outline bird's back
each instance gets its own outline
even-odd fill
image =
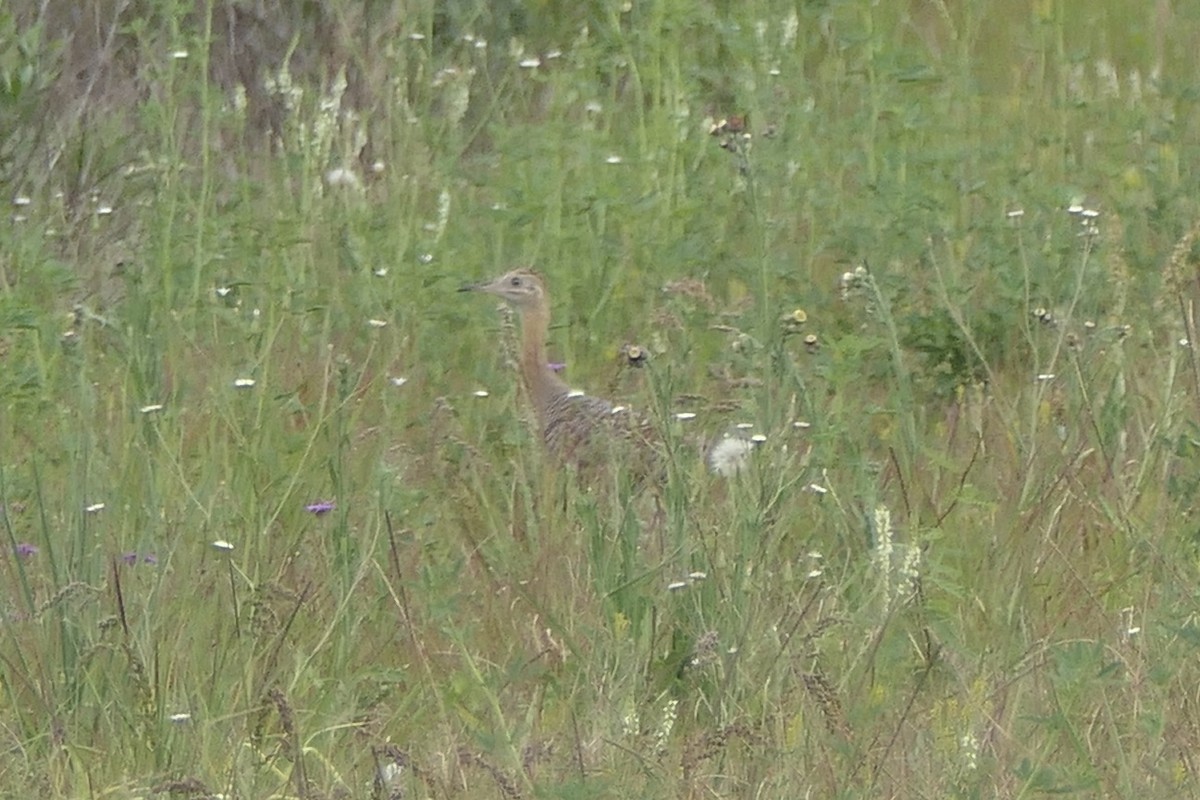
[[[627,408],[614,405],[603,399],[578,392],[570,392],[553,397],[542,410],[543,436],[548,449],[558,458],[584,469],[610,466],[629,469],[637,473],[646,473],[656,461],[660,461],[659,440],[651,425]]]

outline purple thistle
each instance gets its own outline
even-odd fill
[[[15,551],[16,555],[24,558],[28,558],[38,554],[40,550],[36,545],[24,542],[16,544]]]
[[[335,501],[318,501],[305,506],[305,510],[316,515],[322,515],[336,509]]]

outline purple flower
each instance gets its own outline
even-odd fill
[[[38,554],[39,548],[35,545],[25,542],[16,544],[15,551],[16,555],[24,558],[28,558]]]
[[[566,362],[550,362],[546,365],[554,372],[559,373],[564,371],[566,367]]]
[[[143,563],[153,565],[158,565],[158,560],[156,555],[152,553],[146,553],[142,559]]]
[[[316,515],[322,515],[336,509],[335,501],[319,501],[306,505],[305,508],[307,511]]]
[[[149,553],[142,555],[135,551],[130,551],[120,555],[120,559],[125,565],[133,566],[140,562],[145,564],[156,565],[158,560],[155,554]]]
[[[127,565],[131,566],[137,563],[138,557],[138,553],[134,551],[128,552],[121,555],[121,561]]]

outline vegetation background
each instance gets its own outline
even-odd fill
[[[0,794],[16,797],[573,798],[1187,797],[1200,795],[1200,525],[1192,511],[1200,481],[1200,365],[1192,348],[1200,259],[1200,4],[1178,0],[907,0],[636,0],[256,1],[10,0],[0,14],[0,326]],[[673,449],[657,522],[619,480],[582,487],[544,459],[512,367],[513,322],[459,285],[531,262],[549,277],[556,321],[551,347],[570,382],[651,411]],[[731,432],[763,438],[742,472],[723,479],[706,471],[695,445]],[[651,352],[644,370],[620,363],[628,342]]]

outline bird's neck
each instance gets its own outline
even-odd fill
[[[568,393],[569,388],[548,365],[545,344],[549,329],[549,309],[542,307],[525,310],[522,321],[522,350],[520,364],[523,379],[540,416],[547,407],[552,399]]]

